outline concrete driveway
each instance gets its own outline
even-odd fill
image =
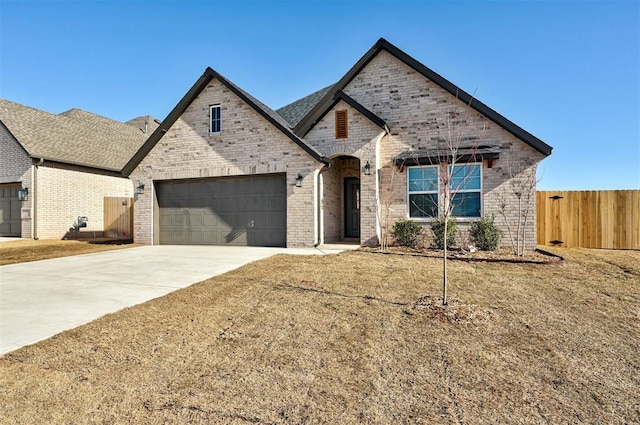
[[[341,252],[340,246],[326,249],[300,249],[199,246],[145,246],[134,248],[10,265],[0,267],[0,355],[50,337],[58,333],[91,321],[106,314],[156,298],[219,274],[238,268],[250,262],[266,258],[279,253],[294,254],[324,254]]]

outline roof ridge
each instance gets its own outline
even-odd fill
[[[0,102],[3,102],[15,105],[21,108],[22,108],[34,111],[38,113],[45,114],[51,117],[56,117],[60,115],[56,114],[40,109],[9,100],[8,99],[0,98]]]

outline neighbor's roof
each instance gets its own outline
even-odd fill
[[[311,157],[320,162],[329,163],[329,160],[299,137],[292,131],[288,122],[280,115],[274,111],[208,66],[205,71],[167,116],[149,138],[122,169],[122,173],[128,177],[134,170],[190,105],[207,86],[211,80],[216,79],[273,125],[286,136],[308,153]]]
[[[301,137],[305,136],[334,103],[336,94],[341,91],[383,50],[392,55],[425,77],[432,81],[500,126],[543,154],[550,155],[553,148],[506,118],[424,65],[381,37],[372,48],[334,85],[323,89],[278,110],[291,124],[295,133]],[[303,117],[298,117],[303,111],[307,111]]]
[[[0,99],[0,120],[25,150],[30,157],[112,171],[119,171],[144,142],[157,125],[149,116],[149,130],[146,135],[137,124],[144,123],[144,116],[132,120],[134,125],[120,122],[75,108],[57,115],[9,101]]]

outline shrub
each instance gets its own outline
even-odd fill
[[[472,240],[477,248],[481,250],[488,251],[496,250],[504,233],[498,228],[494,222],[494,216],[487,218],[486,217],[471,223],[469,232]]]
[[[420,243],[420,236],[422,232],[422,226],[411,220],[402,219],[397,221],[393,226],[391,233],[394,237],[398,245],[402,246],[406,246],[414,248],[418,247]]]
[[[444,230],[445,220],[442,218],[440,218],[431,222],[431,230],[433,234],[433,247],[437,249],[444,249]],[[455,245],[455,242],[457,234],[457,223],[454,218],[450,218],[447,225],[447,247],[451,247]]]

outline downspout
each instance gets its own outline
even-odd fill
[[[33,240],[38,240],[39,239],[37,231],[37,200],[38,198],[37,193],[38,183],[37,185],[38,177],[38,167],[44,164],[44,159],[40,158],[34,165],[33,172],[32,193],[32,226]]]
[[[376,209],[377,207],[378,214],[376,214],[376,231],[379,243],[382,243],[382,226],[381,222],[382,218],[382,207],[380,197],[380,179],[379,172],[381,163],[380,154],[380,145],[382,141],[390,132],[389,128],[386,123],[384,126],[385,133],[376,139],[376,153],[375,176]]]

